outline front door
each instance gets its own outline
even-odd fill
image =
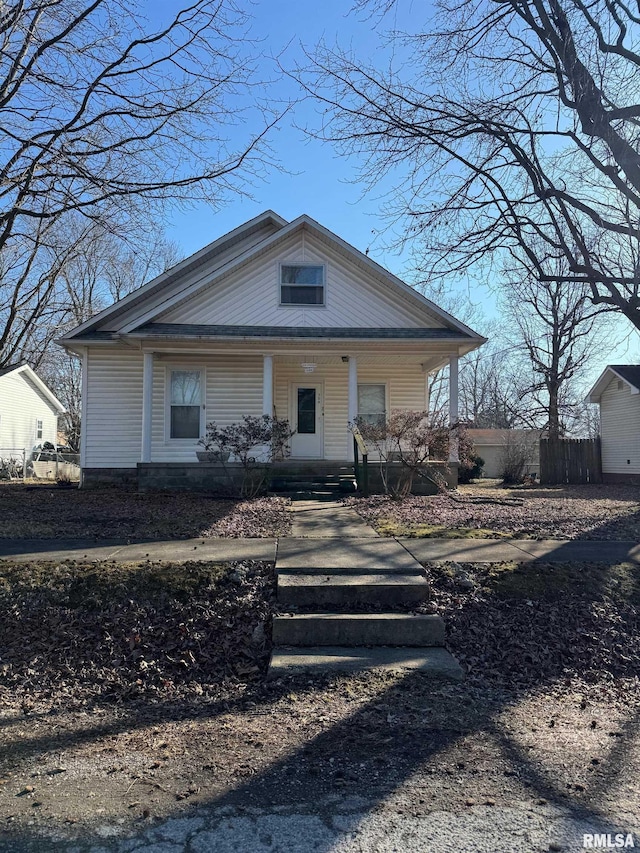
[[[291,440],[291,458],[323,459],[323,415],[322,388],[321,384],[306,383],[293,385],[292,427],[296,430]]]

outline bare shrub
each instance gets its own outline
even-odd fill
[[[510,435],[505,439],[505,444],[500,457],[500,476],[503,482],[508,485],[519,484],[523,482],[527,468],[528,448],[525,439]]]
[[[243,474],[239,492],[240,497],[250,498],[255,497],[263,491],[268,477],[269,465],[275,459],[285,458],[289,453],[288,444],[293,434],[288,421],[266,415],[256,416],[244,415],[241,420],[220,428],[215,421],[207,424],[206,436],[198,443],[208,452],[215,454],[216,460],[222,464],[228,476],[232,492],[237,491],[231,468],[227,466],[228,461],[241,465]]]
[[[376,451],[384,492],[395,499],[401,500],[410,494],[416,479],[424,479],[432,483],[441,491],[446,490],[446,482],[441,464],[448,459],[451,428],[446,425],[441,414],[421,411],[392,410],[387,421],[372,423],[358,417],[355,422],[367,444]],[[471,444],[466,438],[466,434],[462,428],[456,427],[459,446],[460,466],[465,468],[473,465],[470,458]]]

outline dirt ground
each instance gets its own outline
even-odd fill
[[[499,538],[509,537],[542,539],[548,538],[640,541],[640,487],[628,485],[539,486],[504,488],[496,481],[479,481],[473,484],[459,487],[458,492],[425,497],[411,497],[402,501],[394,501],[384,496],[373,496],[369,498],[349,498],[348,503],[383,536]]]
[[[0,624],[0,848],[50,850],[54,839],[111,838],[143,831],[166,818],[209,806],[251,809],[267,803],[277,808],[334,796],[337,803],[366,794],[369,809],[383,808],[386,814],[426,815],[438,809],[463,814],[479,806],[498,809],[515,805],[533,815],[554,809],[632,831],[640,822],[640,639],[638,566],[516,564],[426,566],[434,594],[429,606],[446,616],[447,643],[469,672],[464,684],[437,683],[415,672],[264,681],[269,651],[269,617],[274,599],[272,564],[85,565],[72,562],[60,565],[0,564],[0,605],[9,618]]]
[[[119,489],[83,490],[46,485],[37,485],[0,481],[0,538],[27,539],[85,538],[106,539],[175,539],[204,537],[261,538],[287,535],[290,530],[290,515],[287,511],[288,501],[279,497],[262,498],[246,501],[223,500],[206,495],[191,493],[140,493]]]
[[[20,838],[42,839],[40,849],[47,850],[45,839],[82,838],[87,833],[105,837],[142,831],[169,816],[187,815],[202,806],[276,807],[299,802],[313,803],[334,794],[337,801],[364,794],[372,809],[377,804],[393,814],[419,815],[441,810],[463,814],[476,806],[516,807],[543,814],[552,807],[593,820],[598,825],[637,830],[640,818],[640,736],[637,704],[622,692],[574,683],[521,693],[462,685],[437,685],[417,675],[342,677],[331,681],[275,684],[239,699],[199,705],[101,709],[40,715],[2,714],[1,721],[0,839],[14,844]]]

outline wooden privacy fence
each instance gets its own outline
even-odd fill
[[[601,452],[600,438],[595,439],[568,439],[550,440],[546,439],[540,441],[540,480],[542,484],[571,484],[598,483],[602,482]]]

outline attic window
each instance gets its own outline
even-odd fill
[[[622,380],[618,380],[617,385],[617,390],[623,390],[623,382]]]
[[[282,264],[280,268],[280,305],[307,305],[323,306],[325,302],[325,265],[298,264],[296,265]]]

